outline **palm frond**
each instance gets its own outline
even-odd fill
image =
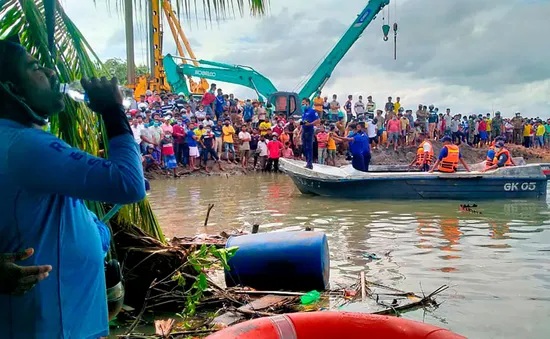
[[[45,11],[42,0],[6,0],[0,8],[0,38],[16,33],[20,35],[22,45],[45,66],[56,70],[61,82],[70,82],[85,77],[108,75],[97,56],[81,33],[66,14],[58,0],[56,0],[54,44],[57,53],[54,60],[49,52],[45,16]],[[84,105],[67,99],[65,110],[50,119],[52,132],[68,143],[94,155],[99,155],[101,145],[105,145],[105,153],[107,153],[107,141],[103,139],[104,126],[97,116]],[[165,241],[161,229],[148,201],[146,199],[141,202],[124,208],[132,213],[122,213],[118,216],[125,221],[136,225],[160,240]],[[105,206],[98,202],[86,202],[88,207],[101,218],[105,215]]]
[[[245,13],[245,9],[249,8],[249,14],[253,16],[261,16],[266,14],[269,7],[270,0],[170,0],[172,7],[177,9],[180,19],[184,18],[190,20],[192,16],[198,19],[199,10],[202,6],[202,11],[204,15],[204,19],[209,21],[225,19],[231,14],[234,16],[236,8],[242,17]],[[121,11],[125,8],[123,4],[125,0],[107,0],[109,8],[114,2],[116,11]],[[133,0],[139,8],[143,8],[150,0]],[[154,0],[158,2],[163,0]],[[95,4],[97,0],[93,0]]]

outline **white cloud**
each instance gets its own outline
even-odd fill
[[[550,3],[509,0],[488,0],[483,2],[468,0],[458,2],[436,0],[414,1],[400,0],[395,8],[395,1],[389,6],[391,23],[396,17],[400,24],[398,40],[398,61],[393,61],[393,42],[382,42],[382,14],[368,27],[363,36],[336,68],[324,91],[329,94],[337,93],[341,99],[350,94],[365,96],[371,94],[380,105],[390,96],[400,96],[405,107],[413,109],[420,103],[434,104],[442,109],[450,106],[454,112],[466,113],[499,110],[508,117],[518,110],[529,116],[550,117],[550,67],[547,60],[550,56],[550,45],[544,43],[548,26],[547,19],[550,14]],[[268,77],[280,90],[292,90],[348,27],[365,4],[365,0],[318,0],[312,1],[279,0],[271,1],[270,14],[265,18],[238,17],[206,25],[202,19],[182,22],[185,32],[192,39],[195,53],[201,59],[250,65]],[[121,15],[113,8],[108,13],[104,0],[98,0],[96,7],[91,0],[64,0],[64,7],[101,58],[118,57],[125,58],[124,25]],[[140,19],[136,22],[136,56],[138,64],[145,62],[146,52],[143,37],[146,29]],[[223,84],[224,92],[234,92],[237,97],[254,97],[254,93],[247,89],[229,84]],[[165,25],[164,52],[175,54],[176,50],[168,25]]]

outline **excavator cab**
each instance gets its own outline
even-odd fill
[[[273,107],[273,114],[277,115],[284,114],[286,119],[293,118],[297,120],[302,118],[301,100],[298,96],[298,94],[293,92],[276,92],[269,96],[268,101]]]

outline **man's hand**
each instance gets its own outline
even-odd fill
[[[25,260],[32,256],[35,251],[31,248],[15,253],[8,253],[0,254],[0,294],[22,295],[33,288],[38,282],[48,277],[49,273],[52,269],[52,266],[48,265],[40,266],[18,266],[13,262]]]
[[[117,78],[113,77],[109,82],[106,77],[102,77],[100,80],[93,78],[89,80],[84,78],[81,80],[81,84],[86,92],[90,101],[89,105],[91,109],[98,113],[102,114],[117,105],[122,105],[123,101],[122,93],[119,88]]]

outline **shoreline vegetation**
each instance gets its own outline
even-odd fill
[[[232,163],[222,160],[222,164],[224,171],[220,171],[219,167],[211,160],[208,161],[209,172],[203,169],[192,171],[186,168],[179,166],[177,172],[180,178],[195,177],[224,176],[228,177],[232,176],[249,175],[262,172],[258,169],[254,170],[252,157],[246,169],[239,164]],[[407,165],[412,161],[416,153],[416,147],[412,146],[407,146],[396,151],[382,147],[372,151],[372,156],[371,165]],[[550,162],[550,149],[526,148],[520,145],[508,144],[506,146],[511,153],[513,157],[523,157],[527,163],[543,163]],[[480,163],[486,159],[487,148],[475,148],[468,146],[461,146],[460,148],[464,158],[468,164]],[[145,172],[145,177],[149,180],[173,179],[173,173],[163,170],[153,170]],[[336,161],[336,166],[344,166],[352,162],[345,160],[345,155],[337,154]],[[443,144],[438,141],[432,141],[435,154],[438,154]]]

